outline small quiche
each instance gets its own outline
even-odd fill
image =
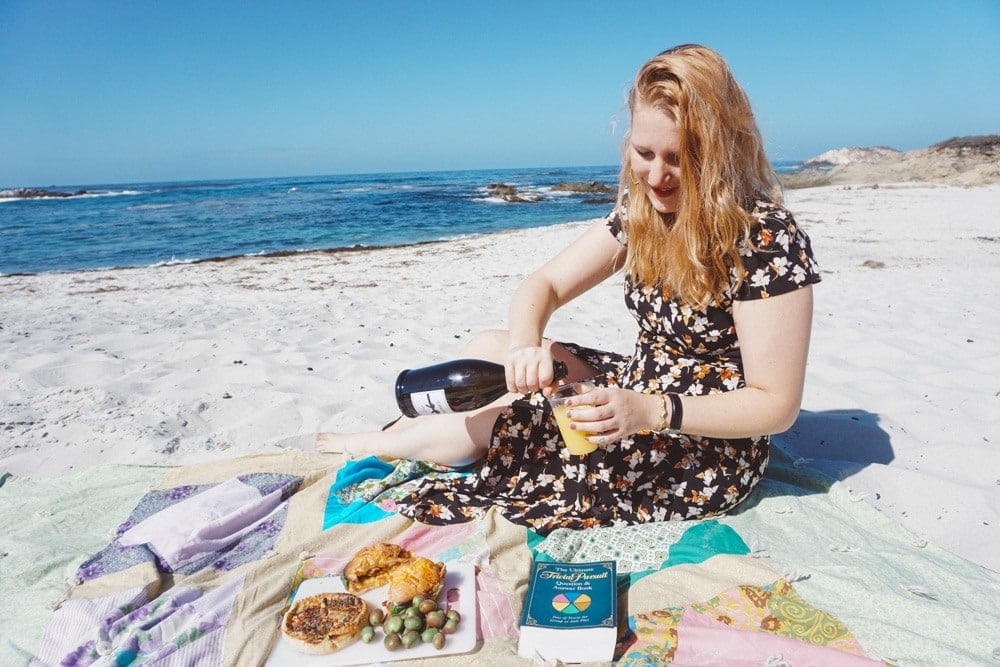
[[[361,630],[369,621],[369,609],[367,604],[362,598],[350,593],[333,593],[327,592],[296,599],[285,614],[281,626],[281,631],[296,649],[304,653],[316,655],[332,653],[352,643],[359,638]]]

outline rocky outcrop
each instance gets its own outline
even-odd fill
[[[593,196],[587,198],[581,203],[588,204],[611,205],[615,203],[616,189],[606,184],[594,180],[581,182],[561,182],[552,186],[552,190],[558,192],[568,192],[578,194],[588,194]]]
[[[1000,135],[985,135],[952,138],[925,148],[902,152],[882,147],[870,149],[840,149],[822,154],[803,163],[804,170],[781,175],[780,179],[785,188],[796,188],[843,184],[870,185],[885,183],[916,182],[938,182],[948,184],[970,186],[1000,183]]]
[[[982,153],[990,155],[996,155],[997,150],[1000,149],[1000,135],[986,135],[959,137],[954,137],[931,146],[930,148],[936,150],[957,150],[963,152]]]
[[[803,168],[821,168],[854,163],[875,163],[887,158],[893,158],[899,155],[900,151],[889,147],[855,148],[843,148],[831,150],[809,159],[802,163]]]
[[[63,198],[87,194],[87,190],[78,190],[74,192],[69,192],[30,188],[15,188],[13,189],[0,190],[0,198],[18,198],[22,199],[39,198]]]
[[[555,192],[566,192],[576,194],[600,195],[586,199],[584,203],[606,204],[614,202],[615,189],[596,180],[578,182],[561,182],[552,186],[551,190]],[[506,202],[521,203],[537,203],[541,198],[535,194],[525,194],[518,192],[516,186],[504,183],[489,183],[486,189],[491,196],[499,198]]]
[[[617,190],[607,185],[594,180],[581,182],[560,182],[551,187],[553,191],[594,194],[615,194]]]
[[[504,201],[514,203],[537,203],[538,197],[525,197],[519,194],[516,187],[512,185],[503,183],[492,183],[487,186],[487,190],[490,195],[501,199]]]

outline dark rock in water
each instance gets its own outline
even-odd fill
[[[60,191],[31,188],[14,188],[16,189],[0,190],[0,198],[20,198],[24,199],[37,198],[63,198],[87,194],[87,190],[78,190],[72,193]]]
[[[515,186],[503,183],[491,183],[487,186],[487,190],[493,195],[498,196],[512,195],[516,194],[516,188]]]
[[[585,203],[613,203],[616,189],[597,181],[586,181],[584,182],[561,182],[552,186],[552,190],[558,192],[567,192],[581,194],[594,194],[613,195],[608,197],[588,199]],[[538,196],[519,193],[516,186],[504,183],[491,183],[487,185],[487,189],[491,196],[497,197],[507,202],[522,203],[534,203],[540,201]]]
[[[488,192],[493,196],[497,197],[507,202],[516,203],[535,203],[539,200],[536,198],[526,198],[519,195],[515,186],[503,183],[492,183],[487,186]]]
[[[592,180],[583,182],[560,182],[553,186],[552,190],[557,191],[583,193],[592,194],[615,194],[616,190],[608,185]]]

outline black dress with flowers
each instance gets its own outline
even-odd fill
[[[769,455],[769,436],[726,439],[642,431],[583,457],[568,455],[546,400],[537,393],[516,401],[497,419],[488,451],[470,475],[458,480],[427,480],[397,506],[402,513],[422,522],[436,524],[469,521],[495,505],[506,518],[543,534],[560,527],[577,528],[709,517],[732,509],[750,493],[762,477]],[[784,208],[759,200],[752,211],[758,222],[740,251],[747,274],[741,282],[733,274],[732,285],[715,304],[697,310],[652,288],[625,280],[625,301],[640,326],[635,351],[629,356],[562,343],[604,374],[595,381],[649,393],[709,394],[734,390],[744,385],[742,360],[732,315],[733,300],[767,299],[820,281],[808,237]],[[621,207],[608,217],[609,231],[625,244]]]

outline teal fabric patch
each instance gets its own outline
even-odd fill
[[[630,526],[591,528],[586,530],[557,529],[544,538],[531,530],[527,530],[527,544],[534,560],[544,562],[585,562],[607,560],[615,560],[621,573],[628,576],[633,583],[648,575],[664,568],[686,563],[697,564],[717,554],[747,555],[751,550],[734,529],[713,519],[687,522],[663,522]]]
[[[471,474],[471,468],[453,468],[428,462],[403,459],[386,462],[374,457],[368,457],[360,460],[347,462],[337,474],[335,482],[331,485],[324,517],[324,530],[338,523],[367,523],[380,520],[396,513],[396,503],[409,497],[427,482],[454,480]]]
[[[134,651],[125,650],[118,652],[115,658],[116,665],[122,667],[126,667],[133,664],[138,656],[138,654]]]
[[[630,573],[630,582],[634,584],[643,578],[655,572],[675,565],[700,563],[713,556],[723,554],[744,555],[750,553],[750,549],[735,530],[713,519],[698,522],[685,531],[679,540],[670,546],[668,558],[657,568]]]
[[[725,554],[744,555],[750,553],[750,549],[735,530],[713,519],[696,523],[684,533],[679,541],[671,546],[667,560],[661,565],[661,569],[667,567],[687,563],[699,563],[714,555]]]
[[[357,460],[348,461],[338,472],[328,494],[323,523],[323,531],[341,523],[368,523],[377,521],[393,515],[365,499],[351,499],[348,492],[349,488],[369,480],[382,479],[394,471],[395,466],[372,456]]]
[[[540,535],[529,528],[527,528],[526,542],[534,560],[546,562],[551,562],[555,560],[546,553],[538,551],[538,546],[542,544],[546,538]]]

